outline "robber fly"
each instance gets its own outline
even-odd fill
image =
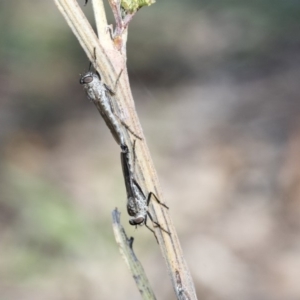
[[[165,232],[169,234],[169,232],[160,226],[160,224],[154,221],[148,209],[151,197],[155,198],[157,202],[166,208],[168,208],[165,204],[161,203],[157,197],[153,192],[149,192],[148,196],[146,197],[140,186],[134,177],[133,172],[134,168],[130,162],[130,153],[128,148],[125,144],[121,146],[121,162],[125,184],[127,195],[127,211],[129,215],[134,217],[129,220],[130,225],[136,226],[139,225],[145,225],[149,230],[153,232],[156,237],[155,233],[147,224],[147,217],[158,227]],[[135,162],[135,140],[133,146],[133,157],[132,161]]]
[[[110,130],[114,138],[119,145],[125,145],[125,140],[124,133],[121,124],[138,139],[142,140],[142,138],[135,134],[125,122],[115,113],[113,105],[114,98],[115,94],[106,84],[102,82],[100,74],[97,72],[88,71],[88,72],[82,75],[80,79],[80,83],[84,86],[87,96],[95,105],[103,118],[106,124]],[[122,72],[118,75],[117,83],[120,76]]]
[[[117,143],[120,145],[125,143],[124,135],[122,127],[120,125],[121,122],[119,117],[115,113],[112,104],[112,97],[114,96],[114,92],[105,84],[101,81],[101,77],[99,73],[91,72],[93,71],[89,71],[82,75],[80,79],[80,84],[82,84],[85,90],[88,97],[96,106]]]

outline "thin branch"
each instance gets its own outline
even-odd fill
[[[126,263],[135,281],[138,288],[143,299],[148,300],[155,300],[156,298],[153,291],[151,287],[148,279],[141,264],[137,258],[133,250],[132,246],[133,242],[133,238],[128,239],[128,238],[124,229],[120,223],[120,214],[117,208],[112,212],[114,234],[122,256]]]
[[[104,7],[103,0],[93,0],[92,2],[95,19],[96,26],[97,30],[99,36],[103,37],[103,36],[107,35],[108,31],[106,27],[107,27],[107,20]],[[106,37],[109,39],[109,36]]]
[[[98,29],[99,41],[97,38],[86,18],[75,0],[53,0],[56,4],[82,46],[90,61],[94,60],[93,54],[95,47],[97,54],[96,69],[101,75],[105,83],[113,87],[120,71],[123,70],[116,92],[117,103],[119,110],[125,118],[126,124],[139,136],[144,140],[137,142],[136,152],[139,168],[137,168],[135,175],[136,179],[141,185],[144,183],[146,190],[154,192],[159,198],[161,202],[164,202],[160,188],[156,172],[153,165],[143,132],[136,113],[129,83],[126,66],[126,51],[118,51],[113,42],[107,39],[104,30]],[[150,205],[149,209],[151,214],[158,223],[164,228],[172,234],[167,234],[158,227],[154,227],[162,254],[166,262],[175,292],[178,299],[183,299],[183,295],[188,295],[188,299],[197,299],[192,279],[187,265],[185,261],[179,241],[168,210],[160,205],[154,200]],[[126,143],[131,144],[130,135],[126,135]],[[180,278],[180,284],[178,284],[178,278]]]
[[[114,16],[115,20],[115,29],[113,33],[113,39],[115,47],[120,51],[120,52],[126,60],[126,46],[128,34],[128,26],[125,26],[123,20],[121,8],[121,0],[108,0],[110,6]]]

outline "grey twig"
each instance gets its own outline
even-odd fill
[[[132,247],[133,245],[133,238],[128,238],[124,229],[120,222],[120,212],[116,209],[112,213],[113,227],[115,238],[118,244],[120,252],[128,267],[135,281],[138,288],[143,299],[148,300],[156,299],[147,277],[141,264],[135,254]]]

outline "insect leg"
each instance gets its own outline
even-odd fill
[[[123,70],[124,69],[122,69],[119,74],[116,80],[114,88],[114,91],[116,91],[117,85],[122,74]]]
[[[135,148],[136,144],[136,140],[134,140],[133,143],[132,148],[133,156],[132,161],[133,159],[133,170],[135,170],[136,155]]]
[[[143,138],[136,134],[123,120],[118,116],[117,117],[123,126],[134,136],[140,140],[143,140]]]
[[[168,209],[170,208],[165,204],[160,201],[156,195],[152,192],[151,191],[148,195],[147,200],[147,205],[148,207],[151,199],[151,196],[153,196],[158,203]],[[135,170],[136,153],[135,150],[136,140],[134,140],[133,143],[132,149],[133,155],[133,159],[132,157],[133,163],[133,170]],[[133,181],[142,193],[143,193],[140,186],[139,185],[134,178]]]
[[[147,214],[145,217],[144,223],[147,228],[153,233],[158,244],[159,244],[155,231],[147,225]]]
[[[147,211],[147,215],[148,215],[153,224],[155,224],[155,227],[158,227],[163,231],[170,235],[171,235],[171,233],[162,227],[160,224],[153,220],[153,218],[149,211]],[[155,232],[149,228],[147,224],[146,223],[147,219],[146,217],[144,222],[146,227],[148,228],[152,231]]]
[[[110,105],[111,110],[112,112],[122,125],[134,136],[140,140],[142,140],[142,138],[133,131],[124,121],[120,116],[116,113],[111,101],[111,99],[112,98],[108,97]],[[109,93],[112,95],[114,95],[114,93],[105,83],[104,85]]]
[[[169,209],[168,206],[167,206],[158,199],[156,195],[152,192],[151,191],[148,195],[147,200],[147,205],[148,207],[151,199],[151,196],[155,196],[154,197],[158,203],[168,209]],[[148,215],[150,219],[153,223],[154,224],[162,230],[170,235],[170,232],[164,229],[160,224],[153,220],[153,218],[149,211],[147,211],[147,215]],[[146,223],[146,220],[145,221]]]
[[[152,192],[151,191],[148,195],[147,204],[148,207],[151,199],[151,196],[153,196],[158,203],[168,209],[170,208],[165,204],[160,201],[156,195]]]

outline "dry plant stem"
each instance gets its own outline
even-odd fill
[[[137,180],[141,185],[144,180],[147,191],[153,191],[163,203],[164,202],[161,194],[157,177],[141,127],[135,110],[127,73],[125,51],[118,52],[110,38],[109,33],[105,32],[107,26],[103,20],[96,25],[105,28],[105,29],[98,28],[99,40],[97,38],[85,16],[75,0],[53,0],[56,4],[82,46],[90,61],[94,61],[94,48],[96,48],[97,56],[95,67],[101,75],[105,83],[113,87],[120,71],[123,70],[122,75],[120,78],[116,93],[119,109],[126,118],[124,120],[137,135],[143,138],[143,141],[139,141],[136,148],[136,153],[140,170],[135,175]],[[178,299],[182,299],[182,292],[190,299],[197,299],[192,279],[187,265],[183,256],[182,250],[174,227],[170,218],[169,211],[154,201],[152,201],[150,208],[150,212],[154,218],[161,226],[169,231],[171,236],[155,227],[156,236],[157,236],[162,253],[165,259],[175,292]],[[128,134],[126,143],[130,144],[129,136]],[[180,277],[180,286],[178,286],[178,273]]]
[[[95,63],[96,65],[96,69],[100,69],[102,77],[105,79],[108,85],[113,86],[114,82],[115,74],[120,72],[124,67],[125,63],[123,58],[119,52],[114,47],[111,41],[109,32],[106,30],[107,26],[106,19],[98,19],[98,26],[105,29],[99,30],[99,34],[102,34],[99,41],[97,37],[81,9],[76,0],[54,0],[55,3],[75,35],[91,62],[95,62],[94,53],[94,49],[96,49],[97,59]],[[114,60],[114,65],[110,64]]]
[[[114,234],[122,256],[126,263],[135,281],[138,288],[143,299],[148,300],[155,300],[156,298],[147,277],[141,264],[137,258],[132,248],[133,238],[129,239],[128,238],[124,229],[120,223],[120,214],[117,208],[112,212]]]
[[[107,28],[105,28],[105,26],[107,23],[106,15],[105,12],[103,2],[102,0],[93,0],[92,2],[95,19],[96,26],[97,30],[98,36],[102,36],[106,34],[107,32]]]

